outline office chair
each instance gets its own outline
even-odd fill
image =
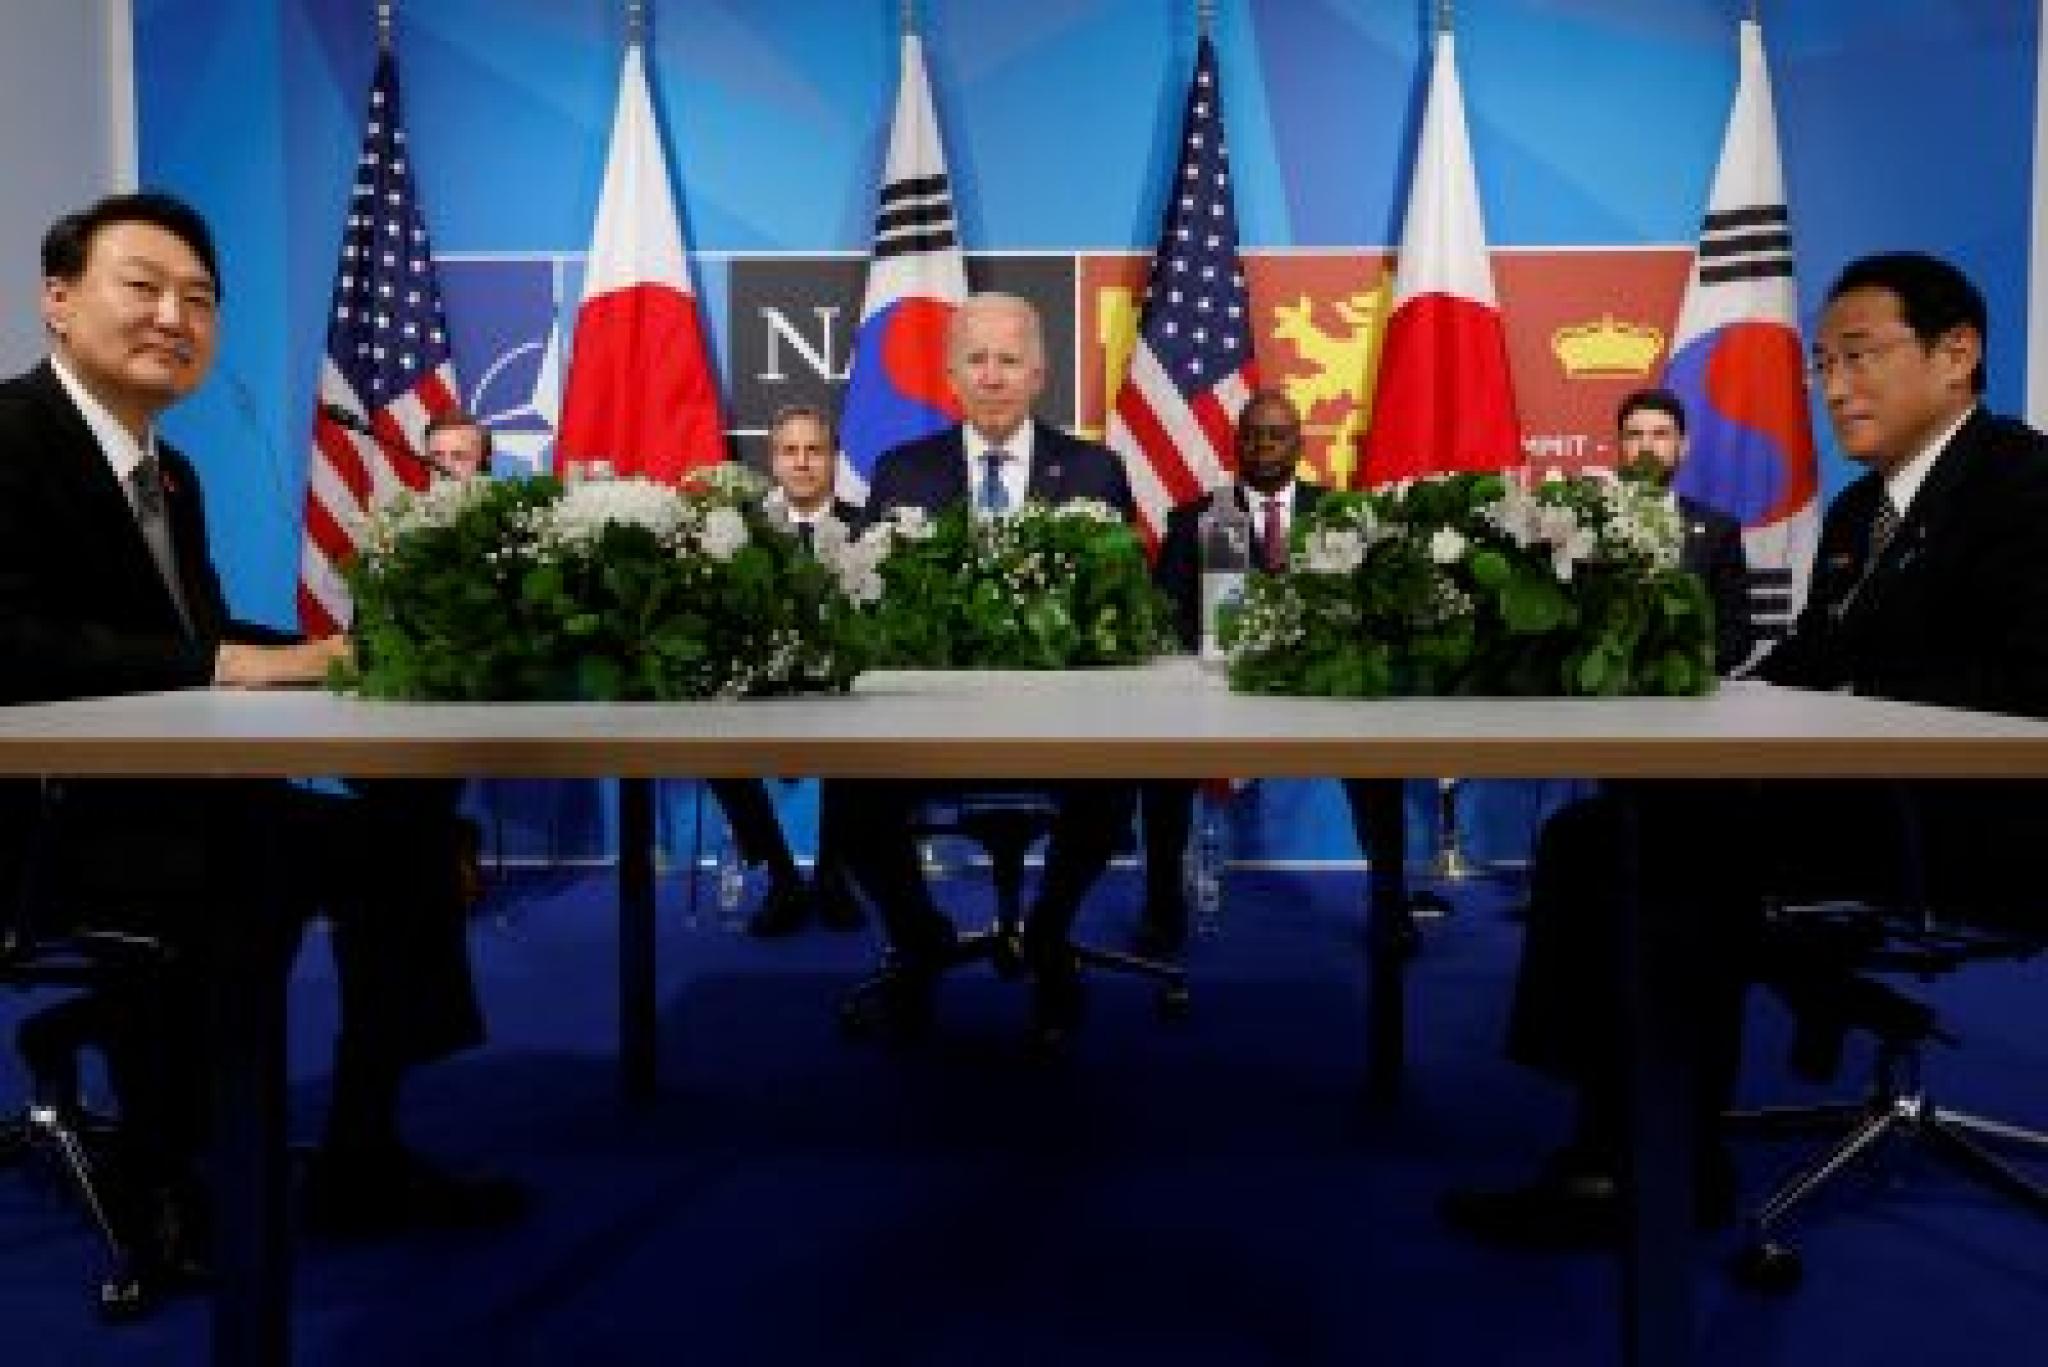
[[[54,785],[28,780],[0,783],[0,787],[0,988],[23,992],[61,992],[60,999],[31,1011],[18,1025],[15,1043],[29,1078],[28,1101],[20,1115],[0,1122],[0,1165],[40,1167],[59,1178],[86,1212],[104,1245],[106,1266],[94,1292],[97,1311],[109,1321],[131,1320],[149,1311],[166,1287],[128,1240],[114,1214],[103,1169],[104,1153],[113,1145],[114,1127],[85,1107],[80,1084],[80,1057],[88,1048],[105,1048],[122,993],[143,990],[165,958],[161,944],[145,937],[108,931],[50,931],[39,855],[58,791]]]
[[[2048,1217],[2048,1186],[2031,1179],[1986,1146],[1986,1140],[2048,1158],[2048,1134],[1939,1104],[1924,1076],[1928,1046],[1958,1044],[1933,1007],[1880,974],[1929,981],[1978,963],[2028,960],[2048,945],[2041,933],[1943,926],[1928,907],[1918,827],[1901,801],[1901,846],[1907,893],[1901,905],[1838,901],[1772,907],[1765,924],[1763,956],[1770,969],[1762,979],[1786,1001],[1799,1025],[1791,1057],[1795,1070],[1818,1081],[1833,1077],[1847,1030],[1868,1032],[1877,1044],[1872,1080],[1863,1098],[1836,1103],[1740,1110],[1723,1117],[1735,1131],[1773,1135],[1828,1134],[1835,1141],[1802,1164],[1745,1219],[1745,1236],[1730,1265],[1735,1279],[1753,1289],[1780,1294],[1796,1287],[1803,1277],[1802,1259],[1777,1233],[1783,1223],[1829,1184],[1895,1141],[1906,1141],[1984,1186]]]
[[[995,917],[985,929],[960,935],[941,962],[942,971],[985,961],[1006,981],[1020,977],[1025,969],[1022,883],[1029,849],[1052,830],[1057,811],[1051,799],[1043,793],[997,788],[927,800],[912,833],[920,839],[942,836],[960,836],[978,843],[988,856],[996,900]],[[1162,1019],[1181,1019],[1192,1009],[1185,969],[1177,963],[1075,941],[1070,948],[1081,966],[1145,977],[1159,985],[1155,1003]],[[886,958],[882,969],[856,986],[841,1005],[841,1024],[849,1033],[863,1034],[875,1026],[879,1001],[893,986],[894,972]]]

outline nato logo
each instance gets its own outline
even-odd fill
[[[560,415],[566,351],[581,290],[582,261],[569,257],[469,259],[457,258],[440,260],[440,281],[451,335],[462,404],[492,432],[496,473],[512,475],[541,473],[551,469],[554,438]]]

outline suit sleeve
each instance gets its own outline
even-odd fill
[[[1749,594],[1749,573],[1739,525],[1731,519],[1716,523],[1715,543],[1711,552],[1707,585],[1714,607],[1716,627],[1715,671],[1725,676],[1749,657],[1756,639]]]
[[[905,465],[904,448],[896,447],[883,453],[878,460],[863,511],[863,529],[885,518],[891,509],[902,505],[907,501],[903,483]]]
[[[90,538],[78,537],[74,519],[66,517],[33,450],[23,447],[21,431],[0,425],[0,698],[14,702],[176,689],[212,682],[214,643],[187,639],[182,634],[131,629],[90,618],[72,608],[80,589],[65,579],[82,573],[79,561],[96,553]]]

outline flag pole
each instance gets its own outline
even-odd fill
[[[900,23],[903,34],[907,36],[916,36],[918,31],[916,0],[900,0]]]
[[[1214,0],[1197,0],[1196,11],[1198,38],[1207,38],[1212,36],[1215,13]]]
[[[388,51],[392,48],[395,0],[375,0],[375,24],[377,44],[380,50]]]
[[[628,46],[644,46],[648,23],[645,0],[625,0],[625,38]]]
[[[1436,9],[1436,31],[1440,34],[1446,34],[1451,33],[1454,27],[1453,12],[1453,0],[1437,0]]]

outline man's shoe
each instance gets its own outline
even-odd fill
[[[340,1154],[323,1150],[310,1161],[302,1187],[302,1221],[309,1232],[333,1239],[376,1238],[411,1232],[484,1230],[506,1227],[523,1217],[531,1201],[524,1184],[503,1177],[454,1174],[402,1148],[368,1154]]]
[[[1507,1247],[1556,1250],[1596,1248],[1618,1243],[1623,1230],[1625,1211],[1619,1181],[1611,1171],[1553,1160],[1531,1183],[1503,1189],[1455,1189],[1444,1194],[1439,1204],[1440,1215],[1450,1226],[1481,1242]]]
[[[1447,1224],[1480,1241],[1506,1247],[1558,1250],[1600,1248],[1620,1243],[1630,1207],[1611,1163],[1569,1148],[1550,1159],[1531,1183],[1504,1189],[1455,1189],[1442,1196],[1438,1211]],[[1724,1145],[1710,1144],[1699,1155],[1694,1193],[1696,1225],[1703,1230],[1723,1228],[1734,1219],[1738,1196],[1735,1169]]]
[[[811,894],[799,879],[778,877],[770,886],[761,904],[746,923],[746,930],[749,935],[760,938],[773,938],[785,936],[800,930],[808,919],[811,911]]]

